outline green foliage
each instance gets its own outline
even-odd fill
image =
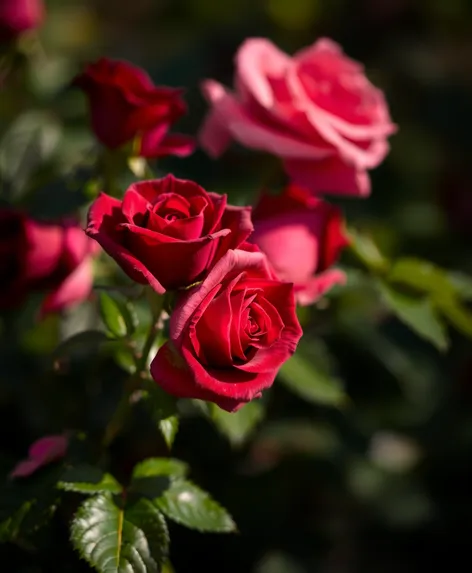
[[[204,532],[226,533],[236,531],[236,525],[226,510],[210,497],[210,495],[199,488],[190,481],[182,479],[176,479],[164,493],[163,496],[155,500],[157,507],[169,518],[184,526]]]
[[[388,261],[381,252],[373,239],[366,234],[354,229],[349,229],[350,248],[358,260],[359,260],[368,268],[375,272],[383,272],[387,270],[389,263]]]
[[[145,403],[158,429],[162,435],[169,449],[171,449],[179,428],[179,420],[177,414],[177,403],[176,399],[164,391],[152,380],[147,379],[144,381],[145,393]]]
[[[31,177],[35,174],[36,170],[45,162],[51,159],[59,141],[61,133],[61,129],[55,117],[50,113],[35,110],[31,110],[19,116],[3,136],[0,142],[0,171],[1,179],[9,184],[11,191],[10,199],[17,199],[26,189]]]
[[[138,478],[156,476],[161,476],[184,477],[188,472],[188,465],[179,460],[171,458],[148,458],[135,466],[133,470],[133,479]]]
[[[55,488],[58,473],[56,468],[46,468],[33,477],[14,480],[3,487],[0,494],[0,542],[15,541],[29,536],[47,523],[53,515],[56,510],[61,498],[61,494]]]
[[[63,358],[76,354],[81,353],[87,354],[92,352],[97,353],[103,343],[107,341],[108,337],[102,331],[94,330],[88,330],[77,333],[63,341],[56,349],[53,354],[53,359],[57,360]]]
[[[99,305],[100,315],[104,324],[110,333],[114,336],[120,338],[127,336],[131,336],[135,331],[137,326],[137,319],[136,314],[130,302],[128,302],[117,293],[105,292],[101,292],[99,298]]]
[[[430,299],[424,296],[418,297],[409,296],[399,292],[390,287],[386,284],[379,281],[379,288],[383,298],[388,307],[395,313],[397,317],[410,327],[413,331],[433,344],[440,350],[446,350],[449,344],[446,329],[443,323],[437,313]]]
[[[167,559],[169,547],[169,538],[165,520],[160,512],[151,502],[144,498],[125,501],[108,493],[102,493],[83,501],[73,520],[71,528],[71,539],[74,546],[83,558],[100,573],[157,573],[161,571],[162,565]]]
[[[158,427],[169,449],[171,449],[179,428],[179,418],[176,416],[171,416],[166,418],[165,418],[158,421]]]
[[[291,357],[282,367],[279,372],[279,379],[287,388],[307,401],[314,403],[328,406],[341,407],[346,404],[346,397],[341,380],[332,375],[323,363],[322,357],[317,363],[313,363],[317,360],[311,360],[305,356],[300,347],[296,354]]]
[[[122,487],[111,474],[105,473],[96,467],[83,464],[75,467],[68,468],[61,477],[57,485],[59,489],[86,494],[93,494],[107,492],[116,494],[122,492]]]
[[[209,404],[209,414],[211,419],[219,431],[235,446],[240,446],[250,438],[257,426],[263,418],[265,413],[265,409],[260,401],[254,401],[247,404],[236,412],[230,413],[223,410],[214,404]]]

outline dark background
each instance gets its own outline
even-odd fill
[[[184,420],[172,454],[191,463],[193,478],[232,512],[241,533],[233,536],[205,535],[171,526],[172,562],[177,573],[397,573],[471,567],[470,544],[472,525],[472,357],[470,341],[451,331],[452,349],[441,354],[396,321],[379,316],[367,289],[351,287],[312,328],[330,349],[351,400],[344,410],[309,405],[276,383],[267,400],[268,416],[249,443],[236,450],[204,419],[192,416]],[[348,220],[369,229],[388,256],[411,255],[427,258],[446,268],[472,273],[472,31],[472,3],[468,0],[137,0],[51,1],[41,34],[43,50],[25,74],[26,87],[12,86],[1,98],[0,120],[5,131],[14,117],[29,109],[46,111],[57,124],[64,142],[51,170],[58,178],[90,142],[83,96],[67,88],[70,80],[86,61],[105,55],[128,60],[145,68],[157,83],[185,87],[189,113],[178,126],[181,131],[195,135],[207,108],[199,92],[200,80],[210,77],[231,85],[233,56],[241,42],[249,36],[266,36],[290,54],[326,35],[337,41],[352,58],[362,61],[371,80],[385,91],[399,133],[391,138],[391,152],[382,166],[372,173],[373,193],[369,199],[342,201]],[[50,320],[40,328],[27,326],[30,310],[24,309],[21,316],[4,317],[1,350],[0,443],[5,474],[38,436],[70,426],[92,426],[111,412],[121,373],[108,363],[98,372],[82,364],[64,378],[51,375],[47,357],[57,329],[81,329],[77,314],[65,325]],[[157,170],[191,178],[210,189],[229,193],[235,201],[245,202],[270,178],[274,160],[234,145],[217,163],[198,150],[190,159],[165,159]],[[88,570],[68,548],[67,507],[62,509],[35,549],[4,547],[1,571],[43,572]],[[144,455],[165,454],[162,446],[138,429],[114,445],[118,463],[128,464]],[[51,213],[62,208],[64,179],[52,183],[46,178],[38,183],[34,208]],[[89,410],[98,394],[100,399],[100,415]]]

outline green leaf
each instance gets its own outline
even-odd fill
[[[159,573],[168,556],[169,538],[165,520],[160,512],[150,501],[143,498],[123,504],[121,500],[108,493],[103,493],[88,499],[81,505],[74,518],[71,528],[71,539],[75,548],[88,563],[100,573]]]
[[[126,336],[128,331],[126,322],[122,310],[121,306],[114,297],[105,292],[101,292],[99,296],[99,307],[100,315],[105,326],[112,335],[118,338],[122,338]]]
[[[233,445],[238,446],[243,444],[251,435],[254,431],[257,425],[262,419],[265,413],[263,405],[258,401],[254,401],[247,404],[236,412],[230,413],[223,410],[214,404],[209,404],[211,418],[213,422],[218,429]]]
[[[455,328],[466,336],[472,338],[472,312],[456,297],[446,298],[434,301],[436,307],[449,321]]]
[[[370,268],[376,272],[383,272],[387,270],[389,265],[389,261],[383,255],[371,237],[353,229],[349,229],[348,233],[350,240],[350,249],[354,254],[366,267]]]
[[[186,463],[176,459],[170,458],[149,458],[135,465],[133,472],[133,479],[138,478],[154,476],[161,476],[184,477],[188,472],[188,466]]]
[[[342,383],[339,379],[320,369],[308,359],[297,352],[281,367],[279,374],[279,378],[286,387],[302,398],[310,402],[323,405],[340,407],[345,405],[347,400]]]
[[[86,464],[70,468],[65,471],[57,485],[59,489],[87,494],[94,494],[104,492],[119,493],[122,491],[122,487],[112,475],[105,473],[100,469]]]
[[[61,128],[56,118],[51,113],[33,110],[19,116],[4,135],[0,143],[0,169],[1,179],[9,183],[13,192],[13,198],[21,194],[26,187],[31,177],[39,167],[53,156],[61,135]]]
[[[179,479],[171,484],[170,488],[166,491],[162,497],[154,501],[157,506],[167,517],[184,526],[204,532],[208,532],[223,533],[236,531],[236,526],[233,520],[227,511],[211,498],[209,494],[205,492],[188,480]]]
[[[416,334],[432,343],[438,350],[446,350],[449,343],[445,326],[440,319],[437,314],[430,299],[426,297],[416,298],[400,293],[389,286],[385,283],[379,281],[378,286],[385,303],[399,319],[411,328]]]
[[[461,299],[466,300],[472,300],[472,277],[462,273],[456,272],[447,273],[450,281],[454,288],[456,293]]]
[[[55,488],[58,472],[57,468],[43,470],[31,480],[16,480],[3,487],[0,494],[0,542],[14,541],[19,537],[24,537],[34,532],[47,523],[55,512],[60,501],[60,494]]]
[[[96,330],[89,330],[80,332],[63,341],[56,349],[53,354],[53,359],[57,359],[79,353],[88,353],[92,350],[97,351],[103,343],[109,340],[104,332]]]
[[[169,449],[171,449],[179,428],[179,418],[176,416],[170,416],[170,417],[162,419],[158,421],[158,427]]]
[[[455,289],[448,276],[445,271],[429,262],[418,259],[405,257],[396,261],[392,267],[387,277],[388,282],[403,284],[419,291],[426,293],[431,293],[437,296],[450,296],[455,294]]]

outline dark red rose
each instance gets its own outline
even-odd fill
[[[340,209],[318,198],[313,197],[308,191],[292,184],[286,187],[280,196],[263,193],[253,213],[255,230],[250,239],[266,254],[280,280],[293,282],[297,299],[300,304],[305,305],[313,303],[336,284],[345,282],[345,275],[341,270],[331,268],[338,258],[340,252],[348,243],[343,228],[344,224]]]
[[[229,250],[200,285],[195,287],[181,297],[171,316],[169,342],[160,348],[151,365],[151,373],[155,381],[168,393],[180,397],[201,399],[213,402],[227,411],[235,411],[252,399],[260,397],[263,390],[271,386],[280,367],[294,352],[302,333],[296,314],[293,286],[276,279],[263,253],[238,250]]]
[[[107,253],[114,258],[127,274],[135,281],[142,284],[148,283],[159,293],[188,286],[203,278],[221,256],[230,248],[236,248],[244,242],[253,229],[250,217],[250,207],[234,207],[227,204],[226,196],[207,192],[196,183],[168,175],[164,179],[136,182],[126,191],[122,201],[101,193],[89,210],[87,234],[98,241]]]
[[[0,42],[10,41],[25,31],[38,27],[41,23],[44,17],[44,6],[42,0],[0,0]]]
[[[186,106],[181,97],[182,89],[155,86],[149,76],[141,69],[126,62],[102,58],[91,64],[75,79],[74,84],[82,89],[88,97],[91,115],[91,124],[96,136],[104,146],[114,149],[134,140],[135,154],[146,157],[156,157],[168,155],[185,156],[193,152],[194,144],[192,137],[176,134],[168,134],[171,125],[186,113]]]
[[[0,209],[0,307],[5,309],[18,306],[31,291],[48,291],[41,308],[42,314],[64,310],[87,298],[91,290],[93,280],[92,267],[92,258],[96,250],[95,245],[75,222],[68,221],[54,224],[35,221],[12,209]]]

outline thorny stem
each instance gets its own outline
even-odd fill
[[[120,432],[129,415],[131,396],[139,385],[145,373],[149,355],[153,345],[162,328],[162,324],[161,317],[164,306],[164,296],[155,297],[155,293],[151,293],[148,297],[151,303],[153,319],[141,352],[135,356],[136,366],[136,372],[128,378],[124,386],[122,396],[112,417],[107,425],[102,443],[104,448],[108,447]]]

